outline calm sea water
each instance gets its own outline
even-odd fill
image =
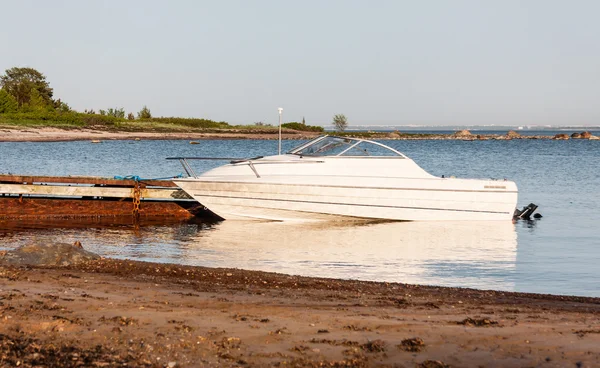
[[[544,140],[477,141],[384,141],[389,145],[403,152],[432,174],[461,177],[512,179],[519,185],[519,208],[531,202],[538,204],[542,220],[514,224],[481,222],[457,223],[387,223],[352,225],[253,223],[230,221],[215,223],[156,224],[137,229],[130,225],[74,227],[70,225],[51,229],[34,229],[34,224],[22,224],[16,229],[0,229],[0,249],[9,249],[32,242],[80,240],[87,249],[112,257],[218,267],[233,267],[313,276],[401,282],[515,291],[600,297],[600,142],[584,140],[554,141]],[[223,156],[248,157],[272,154],[277,150],[277,141],[247,140],[209,140],[193,146],[187,141],[165,141],[106,141],[99,145],[86,142],[18,143],[0,143],[0,173],[48,175],[92,175],[96,176],[137,175],[148,178],[176,175],[182,171],[177,161],[164,160],[170,156]],[[197,162],[198,173],[223,162]],[[284,149],[297,145],[299,141],[283,141]]]

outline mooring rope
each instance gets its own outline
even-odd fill
[[[178,178],[182,178],[184,177],[182,173],[179,174],[175,176],[156,178],[140,178],[142,177],[136,175],[118,176],[114,176],[115,181],[116,180],[132,180],[138,182],[142,181],[157,180],[165,180]]]

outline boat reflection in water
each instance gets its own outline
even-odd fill
[[[183,262],[218,267],[230,267],[269,271],[308,276],[468,287],[483,289],[513,290],[516,263],[517,239],[514,224],[507,222],[402,222],[337,224],[324,222],[298,223],[225,221],[215,225],[213,231],[198,232],[187,244]]]
[[[483,289],[514,290],[516,269],[517,237],[514,223],[501,221],[457,222],[310,222],[301,223],[243,221],[230,220],[218,223],[195,222],[164,225],[150,223],[132,227],[131,222],[90,224],[71,221],[67,224],[58,223],[9,226],[4,224],[0,232],[0,251],[31,243],[68,242],[80,240],[86,249],[108,257],[213,267],[236,268],[268,271],[307,276],[466,287]]]

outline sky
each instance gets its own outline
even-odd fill
[[[278,107],[283,107],[283,121],[302,121],[314,125],[330,125],[334,114],[346,114],[349,125],[600,125],[600,1],[574,0],[451,0],[388,1],[320,0],[287,1],[283,0],[158,1],[0,0],[0,74],[10,67],[32,67],[45,74],[56,98],[60,98],[76,110],[117,108],[136,113],[146,104],[154,116],[198,117],[237,124],[278,123]]]

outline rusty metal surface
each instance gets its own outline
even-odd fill
[[[132,217],[133,204],[131,199],[112,200],[104,199],[70,199],[19,197],[12,196],[10,197],[0,197],[0,220],[15,219],[23,220],[45,218],[93,218],[126,216]],[[203,206],[196,202],[190,201],[141,201],[139,208],[139,218],[165,218],[188,219],[194,216],[201,216],[206,213]]]
[[[58,177],[54,176],[35,176],[13,175],[0,174],[0,183],[29,183],[50,183],[73,184],[90,184],[107,186],[128,187],[134,187],[136,182],[135,180],[121,180],[110,178],[79,176]],[[177,187],[171,180],[143,180],[139,182],[142,187],[148,186],[167,187]]]
[[[120,216],[116,217],[105,217],[97,218],[93,217],[75,218],[44,218],[32,220],[24,219],[0,219],[0,244],[2,237],[2,233],[11,232],[29,231],[39,229],[53,229],[57,228],[64,229],[114,228],[121,230],[127,227],[131,227],[135,232],[135,229],[150,226],[176,225],[184,223],[203,224],[212,224],[216,222],[210,218],[198,217],[187,219],[182,219],[167,217],[151,217],[141,218],[137,220],[129,216]]]

